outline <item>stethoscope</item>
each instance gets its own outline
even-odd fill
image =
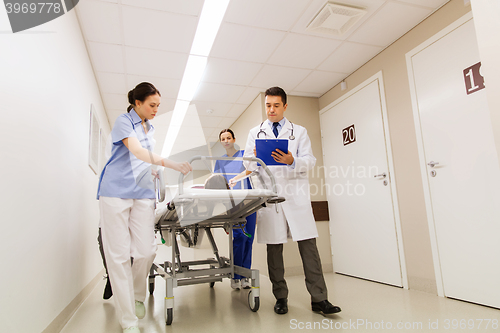
[[[290,122],[291,126],[292,124],[291,135],[289,136],[289,140],[295,140],[295,136],[293,135],[294,131],[294,127],[293,123]],[[260,125],[259,131],[257,135],[257,138],[259,138],[259,136],[262,132],[265,136],[266,134],[266,132],[262,129],[263,121]]]

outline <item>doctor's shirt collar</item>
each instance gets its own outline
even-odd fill
[[[286,121],[286,117],[284,117],[279,121],[279,125],[278,127],[279,129],[283,128]],[[273,122],[272,122],[268,119],[267,118],[267,123],[272,129]]]

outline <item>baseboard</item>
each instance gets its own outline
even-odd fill
[[[409,289],[414,290],[425,292],[432,294],[437,295],[437,288],[436,281],[433,279],[428,279],[412,276],[408,276],[409,288]]]
[[[105,273],[103,268],[102,272],[101,270],[66,307],[41,333],[59,333],[81,305],[89,295],[102,278]]]

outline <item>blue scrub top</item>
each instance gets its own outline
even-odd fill
[[[245,170],[245,168],[243,165],[243,161],[219,160],[217,160],[214,169],[214,173],[222,173],[226,179],[228,181],[233,178],[238,174]],[[243,181],[244,185],[244,189],[251,189],[251,185],[248,178]],[[243,157],[244,153],[244,150],[240,150],[232,157]],[[241,185],[242,181],[239,181],[232,189],[242,189]],[[229,157],[225,153],[222,157]]]
[[[153,178],[151,172],[151,164],[143,161],[136,158],[122,142],[124,138],[135,137],[139,140],[142,147],[150,151],[154,149],[155,141],[153,137],[154,133],[154,128],[148,120],[145,125],[149,127],[147,135],[141,123],[142,121],[133,108],[129,113],[120,115],[115,122],[111,135],[112,139],[112,153],[100,176],[97,199],[101,196],[122,198],[125,199],[154,199],[155,197]]]

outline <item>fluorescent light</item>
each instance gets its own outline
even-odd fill
[[[205,0],[204,4],[191,50],[190,54],[208,57],[209,54],[219,29],[227,8],[229,0]]]
[[[181,83],[176,103],[167,133],[161,155],[168,157],[172,151],[173,146],[178,136],[183,121],[188,109],[190,103],[194,97],[203,76],[206,66],[209,54],[230,0],[205,0],[198,24],[197,29],[188,60]]]
[[[190,101],[192,100],[201,80],[202,79],[207,62],[207,57],[196,56],[194,55],[190,55],[185,69],[177,99],[179,100]]]
[[[161,156],[166,157],[170,156],[172,149],[181,127],[184,118],[187,112],[190,102],[190,101],[177,100],[169,125],[167,133],[162,150]]]

